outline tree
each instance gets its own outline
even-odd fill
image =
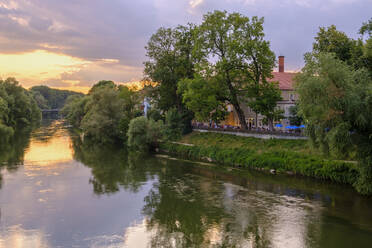
[[[152,150],[157,147],[159,140],[162,136],[163,132],[163,125],[162,121],[155,121],[142,116],[132,119],[130,122],[128,132],[128,143],[129,147],[137,151],[144,152],[148,152]]]
[[[70,96],[67,100],[66,104],[62,111],[71,124],[79,128],[84,132],[85,136],[95,141],[106,143],[110,143],[120,140],[118,141],[127,142],[127,132],[130,120],[134,118],[138,114],[139,110],[140,96],[138,92],[125,86],[118,86],[111,81],[100,81],[90,89],[89,94],[83,97],[77,96]]]
[[[221,120],[224,120],[227,114],[226,105],[224,101],[225,90],[216,88],[223,85],[214,82],[213,78],[209,80],[206,80],[200,76],[196,75],[195,79],[184,79],[179,82],[179,92],[182,92],[183,102],[186,106],[189,109],[195,113],[195,118],[200,121],[207,121],[212,120],[218,124]]]
[[[325,153],[331,152],[335,154],[339,157],[350,157],[355,153],[358,160],[360,176],[354,185],[358,191],[364,194],[372,194],[372,85],[372,81],[367,70],[363,69],[355,70],[339,59],[334,54],[324,53],[319,53],[311,54],[309,53],[304,56],[306,64],[302,71],[296,78],[297,84],[296,89],[299,95],[299,99],[298,104],[300,113],[306,121],[307,131],[315,146],[320,146]]]
[[[368,34],[366,35],[371,36],[372,34],[372,18],[367,22],[363,23],[363,24],[359,31],[360,34],[363,35]]]
[[[283,111],[277,107],[277,102],[282,100],[281,93],[279,88],[278,83],[272,82],[264,82],[259,84],[258,89],[255,93],[254,100],[248,103],[249,107],[255,112],[265,116],[265,122],[266,120],[271,131],[274,129],[273,122],[283,118]]]
[[[116,89],[116,87],[117,87],[113,81],[109,80],[102,80],[97,83],[93,85],[93,87],[89,90],[88,95],[94,94],[93,93],[94,91],[101,88],[107,88]]]
[[[232,104],[239,118],[242,129],[248,129],[244,113],[241,106],[242,102],[248,101],[247,94],[254,84],[258,90],[258,85],[262,82],[266,82],[266,79],[272,77],[271,73],[275,63],[275,56],[269,47],[269,42],[264,40],[263,23],[263,18],[254,17],[250,19],[237,13],[228,14],[227,12],[215,11],[204,16],[202,24],[197,29],[197,40],[194,49],[194,55],[197,59],[197,73],[206,80],[213,79],[214,84],[219,84],[215,88],[221,90],[218,95],[218,102]]]
[[[41,113],[35,101],[32,97],[32,94],[23,88],[15,78],[7,78],[5,81],[0,80],[0,96],[3,100],[7,102],[7,115],[6,125],[11,127],[15,129],[19,128],[23,128],[31,125],[41,120]]]
[[[298,104],[295,105],[290,107],[289,109],[290,115],[289,117],[290,125],[300,126],[303,122],[303,120],[302,116],[299,115],[298,110],[299,112]]]
[[[67,98],[67,99],[65,104],[61,111],[62,113],[69,122],[72,125],[76,127],[80,127],[82,119],[83,119],[86,113],[86,107],[85,107],[88,101],[90,101],[90,97],[88,96],[84,96],[72,95]]]
[[[193,25],[187,26],[179,26],[175,29],[167,28],[160,28],[156,33],[152,35],[146,47],[148,60],[150,61],[145,62],[145,74],[148,80],[158,83],[154,87],[155,94],[159,96],[155,98],[158,100],[157,104],[159,109],[166,111],[171,108],[175,107],[180,111],[184,111],[180,95],[177,92],[177,82],[184,78],[193,78],[194,66],[191,55],[193,43],[192,35],[193,29]]]
[[[145,64],[145,68],[144,72],[147,80],[156,83],[147,88],[149,96],[156,104],[155,108],[159,109],[165,112],[172,108],[176,108],[181,113],[184,124],[184,128],[183,133],[188,133],[191,129],[191,121],[193,117],[193,113],[186,108],[182,102],[181,96],[178,92],[178,83],[181,79],[188,78],[193,78],[194,72],[194,59],[192,56],[192,51],[194,44],[193,34],[194,30],[194,26],[190,24],[186,26],[179,26],[173,29],[169,28],[160,28],[156,33],[152,35],[146,47],[148,60]]]
[[[315,38],[315,42],[313,44],[313,53],[334,53],[337,58],[345,62],[350,65],[352,65],[355,69],[364,68],[371,70],[372,66],[372,41],[370,37],[365,43],[361,38],[356,40],[349,38],[344,32],[338,31],[334,25],[331,25],[329,28],[321,27]],[[362,35],[366,33],[370,34],[369,29],[372,21],[364,24],[359,31]],[[371,75],[372,78],[372,72]]]
[[[8,78],[5,80],[0,80],[0,143],[7,143],[16,131],[34,126],[41,118],[41,112],[32,96],[32,94],[23,88],[15,78]]]
[[[353,42],[345,33],[337,30],[335,25],[331,25],[331,26],[327,28],[323,27],[320,27],[319,31],[316,36],[313,45],[313,51],[318,53],[322,52],[329,53],[335,53],[337,58],[350,64],[350,62],[352,55]]]

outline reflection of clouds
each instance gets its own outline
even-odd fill
[[[131,226],[127,227],[124,232],[124,236],[113,234],[115,235],[105,235],[97,236],[90,238],[86,239],[92,248],[112,248],[121,247],[119,248],[134,247],[139,248],[146,247],[150,247],[151,237],[155,235],[155,231],[149,231],[146,226],[147,221],[146,218],[141,221],[132,223]]]
[[[12,226],[8,228],[0,233],[0,248],[26,248],[24,247],[30,248],[34,247],[41,248],[47,248],[51,247],[46,238],[47,235],[40,230],[27,230],[23,229],[20,225],[15,225],[17,226]]]
[[[54,167],[55,164],[60,163],[67,162],[72,160],[72,151],[70,138],[66,135],[61,135],[67,131],[59,129],[51,138],[45,141],[43,140],[38,140],[35,138],[32,139],[30,144],[29,149],[26,150],[24,158],[24,165],[26,173],[34,173],[39,170],[45,171],[45,166],[50,167]],[[60,121],[57,121],[51,125],[57,126],[60,125]]]
[[[320,202],[308,202],[304,199],[261,191],[252,191],[240,186],[224,183],[225,189],[224,207],[231,215],[233,219],[227,219],[225,225],[229,225],[229,230],[225,233],[220,233],[221,236],[230,237],[237,237],[234,242],[232,238],[232,243],[239,247],[254,247],[262,245],[273,247],[306,247],[309,233],[308,226],[309,223],[319,223],[321,204]],[[247,230],[249,234],[244,237]],[[247,245],[246,241],[249,241],[249,245]]]
[[[155,233],[148,230],[147,231],[146,223],[147,219],[143,219],[142,222],[133,224],[125,230],[124,239],[124,247],[139,247],[137,248],[145,247],[149,247],[149,242],[150,244],[151,236]]]

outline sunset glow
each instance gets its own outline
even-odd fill
[[[39,83],[48,83],[48,81],[55,81],[60,80],[61,74],[65,73],[69,73],[77,71],[91,63],[91,62],[76,58],[67,55],[54,53],[42,50],[38,50],[33,52],[16,54],[0,54],[0,64],[1,72],[0,76],[3,78],[12,77],[16,77],[18,81],[20,81],[23,86],[28,87]],[[71,82],[71,86],[73,86],[73,82]]]

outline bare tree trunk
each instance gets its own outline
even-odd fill
[[[269,130],[272,131],[274,130],[273,121],[272,119],[268,119],[268,122]]]
[[[241,126],[241,127],[243,130],[247,130],[248,128],[248,126],[246,122],[244,112],[241,108],[239,103],[237,94],[232,84],[232,80],[231,79],[228,71],[226,71],[227,81],[227,85],[230,92],[231,97],[230,98],[230,102],[234,107],[237,113]]]
[[[248,128],[248,126],[246,122],[244,113],[242,109],[241,109],[239,104],[237,102],[236,104],[232,103],[237,113],[241,126],[241,127],[243,130],[247,130]]]

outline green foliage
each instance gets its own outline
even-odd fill
[[[238,13],[227,14],[227,12],[215,11],[204,16],[202,24],[197,28],[196,37],[196,43],[193,53],[198,62],[196,67],[198,75],[205,81],[210,81],[207,86],[201,87],[201,79],[193,83],[197,85],[190,84],[190,87],[195,86],[190,90],[186,91],[187,101],[189,104],[197,102],[198,98],[205,97],[207,89],[213,89],[211,93],[210,99],[205,100],[208,104],[206,110],[199,111],[198,115],[206,120],[206,112],[215,107],[214,111],[219,118],[223,112],[223,106],[227,103],[233,105],[243,129],[248,129],[243,111],[240,103],[248,101],[247,94],[252,85],[256,86],[265,81],[270,76],[275,63],[275,55],[270,49],[268,41],[264,40],[263,23],[263,18],[252,17],[251,19]],[[191,95],[192,91],[198,91],[202,93]],[[188,98],[197,98],[192,101]]]
[[[86,96],[85,97],[74,95],[68,97],[64,106],[61,112],[65,117],[72,125],[76,127],[80,127],[82,119],[86,113],[86,109],[85,107],[87,103],[90,99],[90,97]]]
[[[111,81],[100,81],[89,90],[89,94],[83,97],[77,96],[72,96],[68,98],[65,106],[62,111],[68,121],[73,125],[81,129],[86,137],[97,142],[110,143],[118,141],[125,142],[127,141],[127,133],[130,120],[138,114],[139,108],[140,96],[138,92],[125,86],[117,86]]]
[[[180,141],[191,144],[195,146],[188,146],[166,142],[161,144],[161,149],[165,150],[175,155],[190,159],[203,160],[210,160],[225,165],[267,170],[274,169],[279,172],[285,172],[289,171],[294,173],[300,175],[342,183],[353,184],[358,176],[358,170],[354,163],[326,159],[308,147],[306,141],[302,140],[267,140],[229,135],[209,133],[193,133]]]
[[[316,42],[313,43],[313,51],[318,53],[323,52],[334,53],[339,60],[346,61],[350,61],[352,54],[352,50],[353,44],[351,39],[349,39],[345,33],[337,30],[335,25],[331,25],[329,28],[321,27],[320,28],[315,39]]]
[[[103,88],[95,89],[90,96],[90,101],[88,101],[86,107],[87,111],[83,118],[81,122],[81,127],[87,137],[91,138],[96,141],[109,142],[113,141],[117,137],[119,137],[120,131],[118,127],[120,120],[123,115],[122,106],[123,104],[119,98],[118,93],[115,89],[111,88],[107,88]]]
[[[184,78],[192,78],[194,73],[194,62],[191,55],[193,44],[193,40],[192,33],[194,28],[192,24],[188,26],[179,26],[173,29],[169,28],[159,28],[156,33],[152,35],[146,47],[148,60],[150,61],[145,62],[145,68],[144,72],[148,80],[155,82],[157,83],[149,93],[152,98],[156,100],[156,107],[161,110],[166,111],[171,108],[176,107],[178,110],[183,111],[183,107],[180,95],[177,92],[177,85],[178,81]]]
[[[363,35],[367,34],[367,35],[371,36],[372,32],[372,18],[367,22],[363,23],[363,24],[359,31],[360,34]]]
[[[173,109],[168,110],[165,115],[165,128],[164,133],[166,138],[170,140],[176,140],[182,137],[182,133],[183,135],[184,125],[182,115],[175,108],[171,108]]]
[[[89,89],[88,95],[92,95],[91,94],[98,89],[105,88],[111,89],[115,89],[117,87],[113,81],[107,80],[102,80],[100,81],[94,85],[93,86],[90,90]]]
[[[372,41],[371,37],[365,42],[361,39],[355,40],[348,37],[344,32],[338,31],[334,25],[327,28],[321,27],[317,35],[313,44],[313,53],[334,53],[337,59],[339,59],[347,63],[348,65],[352,65],[355,69],[365,68],[370,71],[372,67]],[[366,33],[370,36],[370,32],[371,20],[361,27],[360,32],[362,35]],[[372,71],[370,75],[372,78]]]
[[[277,102],[282,100],[281,93],[279,88],[279,84],[275,82],[265,82],[265,81],[253,87],[254,89],[252,90],[253,94],[248,94],[253,100],[248,103],[248,106],[255,112],[260,114],[264,116],[268,124],[270,130],[274,130],[273,122],[279,120],[283,117],[283,111],[277,107]]]
[[[298,110],[298,104],[295,105],[290,107],[289,109],[290,115],[289,117],[290,125],[294,125],[299,126],[303,123],[303,119],[302,116],[299,115]]]
[[[69,96],[83,96],[83,94],[77,92],[65,90],[53,89],[47,86],[34,86],[29,90],[32,94],[40,109],[62,109],[65,104],[66,101]]]
[[[186,106],[190,110],[195,113],[195,118],[200,121],[208,121],[211,119],[217,123],[225,119],[227,112],[226,108],[226,104],[222,100],[224,95],[220,96],[223,90],[216,88],[222,86],[212,80],[206,80],[199,75],[195,75],[197,76],[193,79],[184,79],[179,82],[178,87],[178,91],[182,94],[183,98],[183,102]]]
[[[372,194],[371,160],[372,148],[372,80],[369,76],[369,72],[364,69],[354,70],[344,62],[336,58],[331,54],[316,53],[318,54],[305,54],[305,60],[306,64],[301,73],[297,77],[297,91],[299,95],[299,107],[300,113],[304,118],[308,127],[308,133],[315,146],[320,147],[325,152],[330,152],[342,156],[350,156],[350,154],[356,153],[360,166],[360,176],[355,185],[360,192],[366,194]]]
[[[0,142],[7,142],[9,138],[13,135],[16,130],[21,129],[31,126],[40,121],[41,116],[41,112],[32,96],[32,94],[19,85],[18,81],[13,78],[9,78],[5,80],[0,80]]]
[[[147,116],[148,118],[153,120],[156,121],[163,120],[164,118],[162,114],[161,115],[161,111],[155,108],[150,108],[150,110],[148,110]]]
[[[164,129],[162,121],[158,121],[150,120],[143,116],[132,119],[129,124],[128,135],[128,144],[130,148],[136,151],[143,152],[147,152],[151,151],[158,146],[159,139],[162,137],[163,129]]]

